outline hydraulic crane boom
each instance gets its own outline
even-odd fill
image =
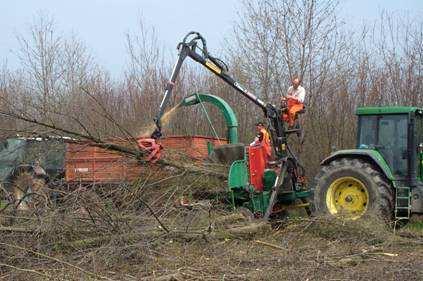
[[[196,32],[189,32],[184,38],[182,42],[178,44],[179,55],[172,72],[170,79],[165,88],[164,96],[160,105],[159,111],[154,120],[156,125],[156,128],[151,137],[157,139],[162,136],[161,129],[161,118],[166,108],[177,78],[184,60],[188,57],[201,64],[228,84],[233,88],[262,109],[267,119],[273,145],[277,159],[285,156],[287,138],[283,122],[280,117],[282,112],[271,104],[263,101],[250,92],[228,74],[228,67],[223,61],[210,55],[207,49],[206,41],[200,33]]]

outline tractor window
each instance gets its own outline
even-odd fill
[[[407,152],[408,114],[393,114],[391,115],[378,115],[360,116],[359,123],[358,148],[365,149],[375,149],[380,152],[395,175],[399,177],[403,177],[407,175],[408,157]]]
[[[417,140],[417,144],[423,143],[423,115],[418,115],[416,118],[416,128]]]
[[[380,151],[395,175],[402,177],[407,175],[408,157],[407,149],[408,141],[407,143],[408,127],[408,115],[387,115],[379,117],[378,140],[378,144],[376,148]]]
[[[359,119],[359,140],[358,147],[361,148],[367,148],[374,147],[377,143],[377,116],[360,116]]]
[[[375,146],[377,142],[377,116],[360,116],[359,121],[359,138],[358,147],[361,148],[367,148]]]
[[[416,118],[416,145],[418,146],[417,151],[421,151],[421,148],[419,148],[420,144],[423,144],[423,115],[417,115]],[[416,158],[417,162],[417,174],[423,182],[423,155],[420,153],[419,153]]]

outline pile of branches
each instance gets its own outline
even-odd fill
[[[19,211],[11,205],[0,209],[0,277],[8,279],[52,279],[56,278],[65,280],[82,279],[128,279],[148,278],[153,273],[148,270],[148,264],[154,264],[157,255],[161,255],[159,246],[176,240],[185,242],[200,239],[223,239],[229,235],[239,235],[235,232],[232,234],[223,227],[224,221],[217,219],[230,212],[225,202],[224,182],[218,178],[176,169],[158,170],[151,170],[134,183],[122,183],[118,185],[98,185],[94,184],[82,186],[54,185],[56,196],[55,200],[50,199],[34,208],[26,211]],[[240,221],[240,217],[229,216],[230,221]],[[130,269],[130,265],[136,266],[137,270]],[[139,270],[144,265],[146,270]]]
[[[272,221],[272,229],[269,223],[247,219],[229,207],[225,190],[226,183],[218,177],[170,167],[163,169],[148,169],[136,182],[113,185],[94,184],[70,186],[65,183],[54,183],[51,187],[57,196],[27,211],[20,211],[10,206],[0,208],[0,279],[13,280],[250,280],[302,280],[371,278],[383,274],[396,274],[405,279],[413,274],[417,274],[421,259],[422,237],[403,238],[394,235],[385,224],[371,221],[347,223],[322,217],[298,217],[294,214],[280,221]],[[404,258],[412,249],[415,256]],[[402,270],[406,265],[410,267],[409,271]],[[375,268],[375,261],[382,265]],[[387,263],[394,265],[386,269]],[[194,162],[185,164],[195,166]]]

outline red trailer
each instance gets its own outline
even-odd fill
[[[68,143],[66,147],[65,164],[65,177],[67,182],[104,183],[113,183],[133,181],[138,178],[147,167],[141,164],[135,159],[117,152],[94,146],[88,143]],[[166,151],[175,151],[181,154],[181,156],[191,158],[195,161],[202,161],[206,159],[208,155],[208,145],[217,146],[221,144],[226,144],[227,140],[218,139],[204,136],[170,136],[161,139],[160,143],[164,148],[162,155],[166,155]]]

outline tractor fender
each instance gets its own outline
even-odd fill
[[[327,165],[331,162],[338,159],[345,158],[356,158],[364,160],[372,164],[377,168],[384,174],[386,178],[393,182],[396,180],[390,168],[387,163],[383,157],[378,151],[370,149],[350,149],[348,150],[341,150],[333,153],[322,161],[320,164],[323,166]]]

